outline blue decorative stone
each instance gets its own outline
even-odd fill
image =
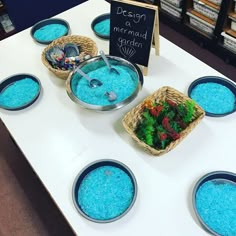
[[[120,65],[113,65],[111,66],[118,70],[120,74],[118,75],[115,73],[110,73],[107,67],[103,66],[88,73],[91,78],[96,78],[101,81],[103,85],[99,87],[93,88],[90,87],[88,81],[84,78],[77,74],[75,74],[72,80],[72,90],[75,96],[79,98],[83,102],[90,104],[103,106],[118,103],[126,99],[134,92],[138,85],[138,76],[129,67]],[[106,96],[106,92],[109,92],[112,91],[117,95],[117,99],[111,103]]]
[[[43,41],[51,41],[56,39],[66,34],[68,30],[67,27],[61,24],[48,24],[50,25],[46,25],[36,30],[33,35],[36,40]]]
[[[38,93],[40,88],[38,83],[33,80],[30,78],[25,78],[11,84],[1,91],[0,96],[0,102],[1,106],[9,108],[17,108],[23,106],[31,101],[35,98]]]
[[[207,112],[215,114],[224,114],[230,112],[234,110],[236,105],[236,99],[235,95],[230,89],[223,85],[218,83],[212,82],[208,82],[206,83],[202,83],[195,86],[191,92],[190,97],[197,103]]]
[[[95,32],[96,32],[101,35],[108,36],[110,35],[110,19],[107,19],[103,20],[99,22],[96,24],[95,24],[94,28]]]
[[[212,180],[204,183],[198,190],[196,196],[196,208],[199,215],[208,227],[214,231],[218,234],[222,236],[236,236],[236,183],[228,181],[229,182],[221,183],[217,182],[217,180]]]
[[[131,179],[129,175],[118,167],[110,166],[108,165],[99,167],[93,170],[86,175],[82,181],[78,190],[78,197],[77,201],[82,211],[88,216],[96,220],[109,220],[119,216],[127,210],[131,203],[133,199],[134,195],[134,187]]]

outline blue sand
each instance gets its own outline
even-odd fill
[[[100,23],[95,24],[94,28],[95,32],[96,32],[101,35],[108,36],[110,35],[110,19],[106,19],[99,22]]]
[[[236,183],[231,182],[219,183],[212,181],[207,181],[201,186],[197,192],[196,197],[196,207],[199,214],[202,219],[209,228],[216,232],[220,235],[225,236],[236,236]]]
[[[29,78],[25,78],[11,84],[1,91],[0,96],[0,104],[5,107],[10,108],[17,108],[25,105],[31,101],[35,98],[39,91],[39,84],[33,80]]]
[[[72,82],[72,90],[76,97],[77,97],[82,101],[89,104],[102,106],[107,105],[115,104],[120,102],[124,100],[130,96],[134,92],[138,85],[138,76],[134,73],[135,72],[128,67],[124,66],[112,65],[119,71],[120,75],[118,75],[115,73],[110,73],[107,67],[103,66],[88,73],[91,78],[96,78],[104,84],[102,86],[94,88],[89,87],[88,81],[84,78],[77,74],[73,77]],[[117,97],[115,101],[110,102],[104,93],[112,91],[116,93]]]
[[[222,114],[230,112],[234,110],[236,105],[236,99],[235,95],[230,89],[225,86],[224,85],[212,82],[211,82],[199,84],[195,87],[194,87],[190,95],[193,100],[197,103],[207,112],[217,114]]]
[[[133,199],[134,193],[134,187],[130,178],[129,175],[119,168],[111,166],[103,166],[95,169],[88,173],[82,181],[78,191],[78,197],[77,201],[79,204],[83,212],[90,217],[97,220],[109,220],[119,216],[129,207]]]
[[[45,41],[50,41],[58,38],[66,34],[68,30],[67,27],[61,24],[51,24],[44,26],[36,30],[33,35],[36,40]]]

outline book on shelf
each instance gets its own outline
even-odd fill
[[[0,23],[2,27],[6,34],[7,33],[8,33],[14,30],[15,28],[15,27],[10,19],[8,14],[6,13],[2,14],[4,15],[0,15]]]

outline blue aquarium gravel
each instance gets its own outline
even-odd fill
[[[107,19],[103,20],[99,22],[96,24],[95,24],[94,28],[95,32],[96,32],[101,35],[108,36],[110,35],[110,19]]]
[[[105,105],[109,105],[118,103],[124,100],[130,96],[134,92],[138,85],[138,77],[129,67],[125,66],[117,65],[112,66],[117,69],[120,74],[118,75],[115,73],[110,73],[107,67],[103,66],[88,73],[91,78],[96,78],[104,84],[102,86],[94,88],[89,87],[89,83],[85,78],[75,75],[72,80],[72,90],[76,97],[77,97],[84,102],[90,104],[103,106]],[[112,91],[116,93],[117,97],[115,101],[110,102],[104,93]]]
[[[44,26],[36,30],[33,35],[36,40],[45,41],[49,41],[54,40],[66,34],[68,30],[67,27],[61,24],[51,24]]]
[[[191,98],[197,103],[207,112],[217,114],[222,114],[230,112],[234,110],[236,105],[236,99],[235,95],[230,89],[225,86],[221,84],[212,82],[211,82],[199,84],[195,87],[194,87],[190,95]]]
[[[25,105],[34,99],[38,93],[40,88],[38,83],[33,80],[30,78],[25,78],[11,84],[1,91],[0,96],[0,102],[1,106],[3,106],[7,108],[17,108]]]
[[[90,217],[97,220],[109,220],[119,216],[126,211],[126,210],[130,205],[133,199],[134,195],[134,188],[133,184],[129,175],[119,168],[107,165],[95,169],[88,173],[82,181],[78,191],[78,198],[77,200],[83,212]]]
[[[222,236],[236,236],[236,183],[230,182],[230,181],[223,183],[216,180],[212,180],[206,182],[201,186],[197,192],[196,197],[196,207],[198,212],[200,216],[207,226],[217,233]]]

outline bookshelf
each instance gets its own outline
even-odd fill
[[[0,40],[1,40],[15,33],[15,27],[7,12],[7,10],[3,2],[1,0],[0,3]]]
[[[166,24],[185,36],[189,38],[202,47],[210,51],[221,58],[226,62],[236,66],[236,0],[156,0],[152,1],[146,0],[159,6],[160,20],[162,23]]]

